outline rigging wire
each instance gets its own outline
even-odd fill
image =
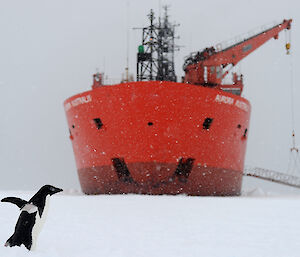
[[[126,1],[126,59],[125,76],[125,82],[129,82],[129,43],[130,39],[129,25],[129,18],[130,14],[129,11],[130,6],[129,1]]]
[[[295,117],[294,110],[294,82],[293,75],[294,77],[293,70],[293,55],[290,49],[291,43],[291,32],[286,30],[285,32],[286,38],[286,45],[287,55],[289,55],[290,67],[290,78],[291,92],[290,96],[291,104],[291,110],[292,128],[294,132],[295,128],[295,120],[294,115]]]
[[[294,98],[294,84],[293,59],[292,57],[293,55],[290,49],[291,45],[291,33],[289,29],[289,31],[285,30],[286,44],[287,55],[291,55],[289,56],[290,66],[290,86],[291,90],[290,95],[291,109],[291,113],[292,133],[292,146],[290,149],[290,153],[287,172],[291,174],[300,171],[300,167],[299,150],[296,146],[295,127],[295,119]]]

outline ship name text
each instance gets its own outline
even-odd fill
[[[66,103],[64,107],[65,107],[65,111],[67,111],[73,107],[83,104],[88,103],[92,101],[92,99],[91,95],[88,95],[84,96],[78,97],[71,101]]]
[[[238,100],[235,101],[235,99],[231,97],[217,94],[215,100],[215,102],[222,103],[230,105],[233,105],[237,107],[242,110],[246,111],[247,112],[249,111],[249,107],[248,104],[242,101]]]

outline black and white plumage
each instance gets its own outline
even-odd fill
[[[21,213],[16,224],[14,234],[6,241],[5,246],[13,247],[14,246],[21,246],[22,244],[29,250],[33,250],[35,246],[36,240],[42,226],[45,220],[45,217],[47,213],[48,201],[48,197],[63,190],[50,185],[45,185],[28,201],[19,198],[13,197],[7,197],[2,199],[1,202],[8,202],[12,203],[16,205],[21,209]]]

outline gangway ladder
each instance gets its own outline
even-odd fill
[[[298,188],[300,189],[300,177],[298,176],[292,175],[285,173],[275,171],[261,168],[255,168],[245,167],[243,175],[245,176],[249,176],[269,181]]]

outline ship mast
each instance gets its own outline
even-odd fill
[[[148,80],[176,81],[175,67],[174,62],[174,52],[179,49],[175,44],[175,27],[178,25],[171,24],[168,19],[169,17],[167,13],[167,6],[164,7],[165,10],[164,15],[161,22],[160,16],[158,24],[154,22],[155,18],[152,8],[148,16],[150,21],[150,26],[142,28],[143,30],[142,44],[138,46],[137,63],[137,81]]]

